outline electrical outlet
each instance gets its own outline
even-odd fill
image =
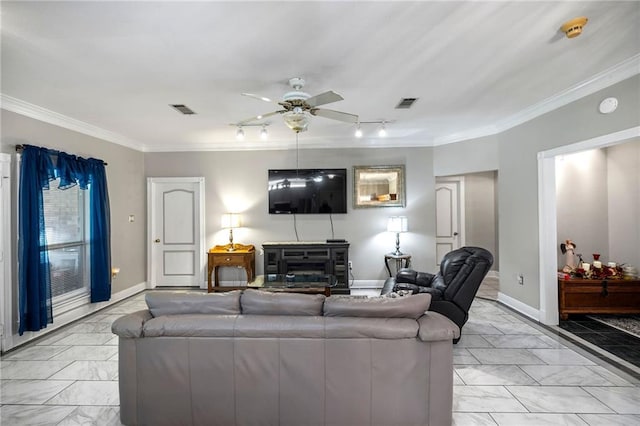
[[[353,269],[353,265],[351,260],[350,262],[349,260],[348,265],[349,270],[352,270]]]
[[[524,285],[524,278],[523,274],[518,274],[517,277],[517,281],[519,285]]]

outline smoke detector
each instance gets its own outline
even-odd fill
[[[570,20],[566,22],[561,26],[561,30],[565,33],[568,38],[573,38],[579,36],[582,32],[582,28],[588,23],[588,18],[584,17],[578,17]]]

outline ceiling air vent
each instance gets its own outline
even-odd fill
[[[196,114],[195,112],[185,105],[183,104],[171,104],[170,106],[185,115],[191,115]]]
[[[402,98],[398,104],[397,103],[396,109],[407,109],[411,108],[413,104],[417,101],[418,98]]]

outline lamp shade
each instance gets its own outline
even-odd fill
[[[240,215],[236,213],[226,213],[222,215],[221,222],[221,227],[224,228],[238,228],[240,225]]]
[[[387,229],[388,232],[392,232],[399,233],[408,231],[408,220],[406,216],[396,216],[388,218]]]

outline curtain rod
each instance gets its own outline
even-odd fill
[[[20,144],[17,144],[15,148],[18,153],[22,152],[24,150],[24,146]],[[108,166],[108,163],[107,163],[103,161],[104,166]],[[56,150],[52,150],[50,151],[54,151]],[[58,152],[57,150],[56,152]]]

